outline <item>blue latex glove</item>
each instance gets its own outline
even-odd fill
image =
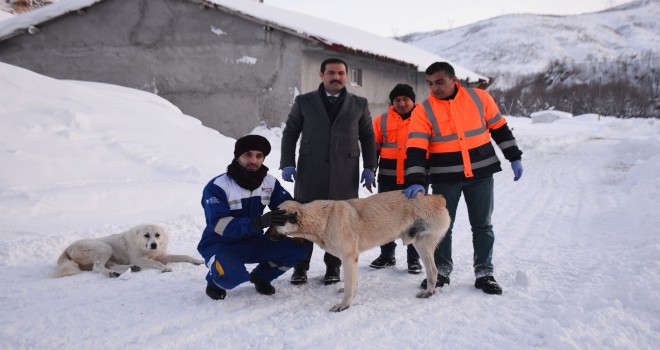
[[[423,192],[421,193],[426,194],[425,190],[423,186],[417,184],[413,184],[403,190],[403,193],[410,199],[414,199],[418,192]]]
[[[282,169],[282,177],[284,181],[290,182],[294,182],[296,179],[297,174],[296,169],[295,167],[290,166]]]
[[[514,174],[514,181],[517,181],[522,177],[523,173],[523,168],[520,160],[516,160],[510,163]]]
[[[363,183],[363,187],[366,187],[369,192],[372,193],[372,186],[375,187],[375,174],[373,170],[365,168],[362,173],[361,179],[360,182]]]

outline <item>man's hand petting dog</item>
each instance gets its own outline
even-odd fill
[[[288,236],[284,234],[280,234],[275,227],[275,225],[272,225],[265,233],[266,237],[273,241],[278,241],[284,238]],[[298,223],[298,214],[296,213],[292,213],[285,215],[287,221],[290,223],[294,224]],[[295,240],[299,242],[303,242],[301,238],[292,238]],[[280,225],[277,226],[283,226],[284,224]]]
[[[255,218],[253,221],[254,226],[260,229],[262,229],[273,226],[283,226],[286,222],[288,217],[284,210],[275,210],[269,212],[258,218]]]

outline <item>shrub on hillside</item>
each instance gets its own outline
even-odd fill
[[[533,112],[553,107],[576,115],[590,113],[628,118],[629,117],[647,117],[660,118],[660,58],[657,53],[649,52],[640,56],[612,61],[589,61],[582,63],[573,63],[565,61],[556,61],[551,63],[546,72],[522,77],[510,89],[490,91],[505,115],[528,116]]]

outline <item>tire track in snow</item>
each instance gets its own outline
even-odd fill
[[[496,209],[494,216],[497,241],[495,249],[496,274],[508,271],[509,282],[514,284],[510,291],[523,298],[529,298],[533,322],[538,322],[540,338],[554,331],[568,338],[586,337],[593,344],[627,339],[626,334],[637,333],[652,326],[638,319],[653,319],[653,313],[647,314],[646,306],[638,304],[633,297],[619,297],[628,294],[637,294],[626,286],[625,280],[644,278],[637,275],[642,263],[629,265],[628,261],[635,261],[638,243],[627,241],[625,232],[618,232],[622,220],[631,220],[623,217],[621,205],[627,195],[618,185],[626,175],[625,159],[637,159],[643,155],[629,153],[625,143],[616,140],[593,137],[581,142],[562,146],[550,151],[541,150],[531,154],[526,164],[526,176],[521,184],[500,184],[499,197],[508,196]],[[608,327],[612,317],[629,320],[622,331],[605,340],[598,336],[597,328]],[[557,310],[566,315],[566,319],[554,320]],[[647,271],[651,279],[658,273]],[[632,282],[628,285],[639,285],[640,281]],[[656,287],[649,286],[651,294]],[[633,307],[637,310],[622,310]]]

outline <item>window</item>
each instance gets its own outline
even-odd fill
[[[351,86],[355,86],[360,87],[362,86],[362,69],[350,68],[349,70],[350,82]]]

